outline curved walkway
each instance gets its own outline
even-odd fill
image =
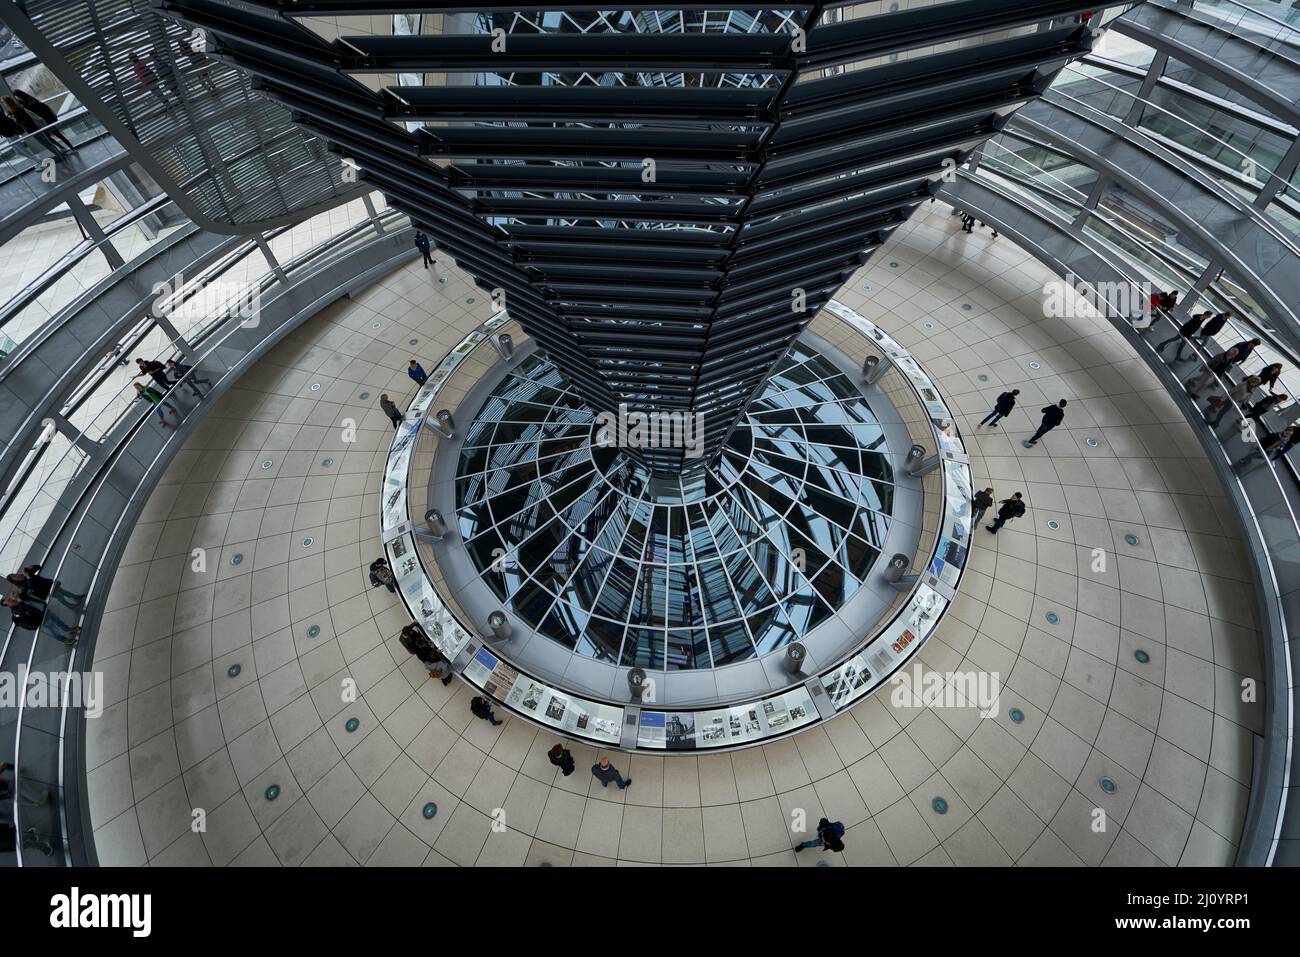
[[[375,403],[381,391],[409,399],[406,361],[417,354],[427,368],[487,313],[490,302],[453,269],[445,286],[414,265],[300,328],[212,410],[157,488],[119,570],[97,647],[109,706],[87,731],[91,810],[101,864],[778,864],[1230,864],[1245,812],[1257,705],[1241,703],[1241,678],[1260,676],[1253,589],[1236,526],[1189,426],[1117,333],[1099,318],[1044,319],[1040,295],[1049,273],[1006,241],[960,232],[946,205],[924,206],[837,296],[892,331],[928,367],[961,415],[978,487],[1024,492],[1030,510],[995,537],[979,531],[958,601],[920,657],[931,669],[997,671],[1003,684],[999,716],[982,720],[973,709],[896,708],[879,692],[827,724],[754,750],[694,757],[613,756],[635,783],[625,792],[602,788],[586,773],[595,749],[570,743],[579,771],[565,779],[545,759],[554,736],[514,718],[495,729],[469,715],[467,685],[432,681],[396,640],[405,617],[397,598],[365,581],[378,541],[380,472],[392,428]],[[824,814],[848,826],[844,855],[793,854],[790,823],[801,810],[812,826]],[[1045,402],[1070,398],[1066,423],[1029,451],[1021,447]],[[974,428],[1004,384],[1022,389],[1020,408],[997,430]],[[343,442],[345,418],[356,419],[356,442]],[[360,691],[354,704],[342,700],[347,677]],[[204,809],[204,832],[193,831],[194,808]]]

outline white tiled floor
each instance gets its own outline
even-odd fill
[[[447,286],[413,266],[302,327],[210,412],[155,492],[119,571],[98,647],[111,707],[89,730],[88,758],[96,841],[102,863],[535,865],[656,864],[814,865],[820,855],[792,853],[791,820],[832,816],[848,825],[845,853],[827,864],[1225,864],[1231,861],[1248,800],[1251,733],[1261,707],[1239,702],[1240,678],[1261,676],[1251,581],[1232,515],[1189,427],[1118,334],[1098,320],[1043,319],[1039,293],[1047,273],[1004,240],[961,233],[945,206],[926,207],[839,295],[910,345],[959,410],[979,485],[1026,493],[1028,514],[994,537],[980,531],[959,598],[921,658],[938,670],[994,670],[1003,678],[1001,716],[987,720],[966,709],[896,709],[879,693],[828,724],[751,751],[695,757],[613,756],[635,783],[627,792],[601,788],[586,772],[595,750],[571,743],[580,771],[559,779],[544,754],[556,738],[515,718],[494,729],[469,715],[467,685],[432,682],[396,641],[404,616],[393,596],[367,586],[365,567],[378,552],[378,488],[389,424],[374,403],[381,391],[411,396],[404,368],[412,352],[428,366],[488,312],[486,300],[455,274]],[[1041,405],[1068,397],[1067,422],[1030,451],[1021,448]],[[1004,386],[1022,388],[1021,406],[999,431],[974,428]],[[343,418],[358,421],[357,442],[341,441]],[[361,697],[345,705],[339,689],[350,676]],[[1106,550],[1106,571],[1092,573],[1094,547]],[[206,831],[192,832],[193,808],[205,809]],[[194,548],[206,549],[206,570],[194,571]],[[1097,784],[1104,775],[1118,784],[1109,796]],[[945,816],[931,809],[937,795],[949,802]]]

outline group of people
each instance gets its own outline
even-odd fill
[[[1282,363],[1272,363],[1253,374],[1244,374],[1240,380],[1234,380],[1233,371],[1240,368],[1262,343],[1261,338],[1253,337],[1212,353],[1204,367],[1185,381],[1184,385],[1190,397],[1197,401],[1207,389],[1216,390],[1207,400],[1203,413],[1208,423],[1217,430],[1231,410],[1242,408],[1240,424],[1249,423],[1252,427],[1249,431],[1242,429],[1243,438],[1250,442],[1251,435],[1259,445],[1233,462],[1238,469],[1270,457],[1275,461],[1288,453],[1300,438],[1300,427],[1291,424],[1275,432],[1262,418],[1270,412],[1276,411],[1291,401],[1289,396],[1275,390],[1283,368]],[[1214,337],[1224,328],[1231,317],[1230,313],[1205,311],[1191,315],[1179,325],[1174,335],[1156,344],[1156,351],[1162,355],[1169,346],[1178,344],[1172,362],[1190,361],[1195,355],[1185,355],[1186,350],[1194,345],[1206,350],[1214,347]],[[1152,293],[1153,310],[1157,307],[1167,312],[1177,303],[1178,291]],[[1264,395],[1254,398],[1261,389]]]
[[[65,589],[56,581],[40,574],[40,564],[32,564],[5,577],[11,589],[1,603],[10,610],[13,623],[20,628],[38,632],[44,623],[56,639],[68,645],[76,645],[81,627],[76,624],[70,624],[50,609],[51,600],[74,611],[81,608],[87,597],[83,594],[76,594]]]
[[[404,420],[402,412],[386,393],[380,396],[379,404],[381,409],[389,418],[395,429],[400,428]],[[407,374],[415,383],[417,387],[423,386],[427,380],[428,376],[420,363],[415,359],[411,359],[408,365]]]
[[[41,162],[25,138],[29,135],[49,152],[56,161],[68,159],[77,147],[55,126],[59,117],[50,106],[25,91],[16,90],[10,95],[0,96],[0,132],[13,150],[39,166]]]
[[[1026,448],[1036,445],[1043,436],[1060,425],[1064,420],[1067,400],[1061,398],[1056,404],[1047,406],[1041,409],[1042,418],[1039,427],[1032,437],[1023,443]],[[1020,390],[1014,388],[1000,394],[995,403],[994,409],[977,424],[977,428],[986,425],[997,428],[999,420],[1006,417],[1015,407]]]
[[[165,428],[169,426],[165,412],[171,412],[179,420],[180,414],[174,405],[165,398],[167,392],[175,386],[183,382],[196,398],[202,398],[203,393],[198,387],[199,383],[211,386],[211,380],[192,375],[193,366],[170,359],[164,363],[137,357],[136,362],[140,370],[134,378],[149,377],[154,384],[149,386],[139,382],[132,382],[138,398],[151,404],[157,413],[159,426]]]

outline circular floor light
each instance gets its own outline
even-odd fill
[[[242,553],[236,553],[231,557],[230,562],[231,565],[236,566],[242,563],[243,557]]]
[[[1085,440],[1087,445],[1091,447],[1095,447],[1099,446],[1099,441],[1095,438],[1089,437]]]
[[[320,632],[319,626],[313,624],[307,629],[306,633],[308,637],[313,638],[317,637]]]
[[[302,541],[302,545],[305,547],[310,547],[314,542],[314,538],[307,536]]]
[[[1125,535],[1125,542],[1131,546],[1135,546],[1140,542],[1137,536],[1131,533]]]
[[[1054,625],[1059,623],[1059,615],[1055,612],[1046,612],[1045,618],[1049,623]]]
[[[379,321],[375,321],[371,323],[372,329],[378,329],[381,327],[381,323]]]
[[[986,382],[989,380],[989,376],[986,374],[980,374],[977,379],[982,382]]]
[[[422,814],[425,819],[432,819],[437,814],[438,808],[436,803],[432,802],[427,802],[422,809]]]
[[[1030,361],[1028,364],[1028,368],[1036,370],[1041,368],[1041,364],[1036,361]]]
[[[1011,708],[1009,714],[1009,716],[1012,722],[1018,724],[1023,722],[1025,717],[1024,712],[1018,708]]]
[[[279,786],[275,784],[271,784],[265,791],[265,797],[267,801],[274,801],[279,797],[281,790]]]
[[[362,400],[366,400],[370,397],[370,393],[368,391],[364,391],[359,394],[359,398]]]
[[[269,470],[274,465],[273,460],[268,459],[261,462],[261,468],[264,470]]]
[[[315,392],[321,390],[321,383],[317,382],[316,383],[312,383],[309,390]]]
[[[1059,523],[1055,520],[1048,520],[1046,524],[1049,529],[1056,530],[1060,528]]]
[[[1134,656],[1137,661],[1142,664],[1146,664],[1151,661],[1149,653],[1141,649],[1135,651]]]
[[[228,677],[233,679],[241,673],[243,667],[237,663],[231,665],[227,670]]]
[[[419,338],[411,338],[408,343],[411,346],[416,346],[419,342]]]
[[[353,733],[359,728],[359,719],[353,717],[348,719],[345,725],[345,731],[348,733]]]
[[[973,310],[973,305],[970,303],[963,303],[962,308],[963,310],[968,312]]]
[[[933,810],[938,814],[942,815],[947,813],[948,809],[948,802],[942,797],[934,797],[931,802]]]
[[[1100,788],[1107,794],[1114,794],[1117,789],[1116,783],[1110,777],[1102,777],[1099,781]]]
[[[322,466],[327,468],[333,465],[334,460],[328,456],[327,458],[323,459],[321,463]]]

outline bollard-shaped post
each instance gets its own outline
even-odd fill
[[[896,553],[891,557],[886,568],[885,575],[885,581],[898,591],[905,591],[914,586],[919,580],[920,576],[916,573],[904,574],[910,563],[908,557],[901,553]]]
[[[807,656],[806,648],[801,642],[794,642],[787,646],[783,663],[785,669],[791,676],[801,672]]]
[[[443,409],[436,412],[436,422],[435,429],[445,438],[452,438],[455,433],[455,425],[453,417],[449,410]]]
[[[502,641],[509,641],[511,634],[511,630],[509,620],[503,611],[498,610],[491,613],[488,618],[488,625],[494,637]]]
[[[425,520],[427,529],[430,535],[434,540],[442,541],[448,532],[448,528],[443,515],[438,509],[429,509],[425,514]]]

